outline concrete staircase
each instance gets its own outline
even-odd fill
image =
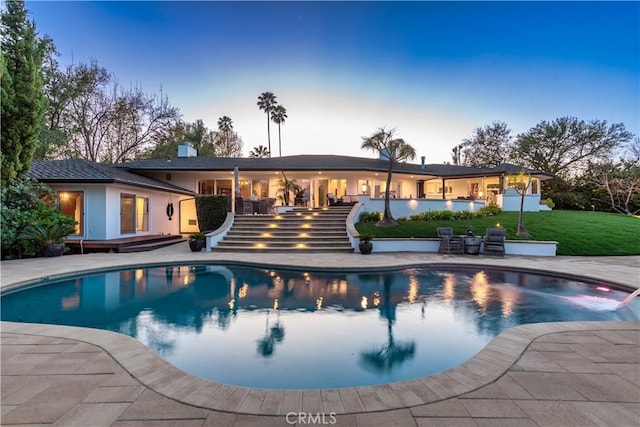
[[[295,208],[288,212],[278,215],[235,215],[234,224],[225,237],[218,245],[211,249],[216,252],[224,251],[287,252],[353,252],[346,231],[346,219],[352,207],[348,206],[337,206],[329,208]]]

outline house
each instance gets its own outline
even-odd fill
[[[148,234],[184,234],[198,231],[194,195],[199,194],[215,194],[249,199],[253,194],[259,198],[276,198],[279,194],[279,185],[284,177],[293,181],[303,189],[304,196],[290,199],[315,207],[328,206],[330,195],[364,204],[364,211],[382,211],[388,168],[388,160],[334,155],[301,155],[267,158],[224,158],[198,157],[192,148],[181,146],[178,157],[167,159],[140,160],[110,166],[79,159],[34,162],[27,176],[48,184],[56,191],[63,212],[74,217],[79,224],[75,239],[105,239]],[[519,185],[515,177],[523,168],[505,163],[495,168],[476,168],[443,164],[425,164],[423,158],[421,164],[399,163],[394,165],[390,189],[393,216],[400,217],[430,210],[476,210],[490,203],[498,204],[505,210],[519,210],[520,197],[512,187]],[[547,173],[525,169],[531,180],[525,199],[525,210],[536,211],[540,209],[540,182],[553,177]]]

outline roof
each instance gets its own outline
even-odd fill
[[[108,165],[93,162],[83,159],[68,159],[66,160],[52,160],[34,161],[26,177],[35,179],[45,183],[117,183],[130,185],[164,191],[191,195],[195,193],[184,188],[133,173],[126,170]]]
[[[115,165],[116,167],[134,171],[156,171],[160,170],[185,171],[193,170],[206,171],[232,171],[236,165],[242,171],[277,171],[281,170],[290,171],[359,171],[388,172],[388,160],[332,155],[295,155],[289,156],[266,158],[216,157],[177,157],[166,159],[139,160]],[[519,166],[506,164],[493,168],[481,168],[443,164],[425,164],[423,168],[421,164],[399,162],[394,164],[393,173],[407,173],[429,177],[470,177],[495,176],[504,173],[518,173],[523,169]],[[542,172],[526,169],[524,170],[543,179],[549,178],[553,175]]]

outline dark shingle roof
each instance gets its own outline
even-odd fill
[[[83,159],[68,159],[61,160],[34,161],[25,177],[32,178],[45,183],[118,183],[131,185],[165,191],[175,192],[185,194],[195,194],[186,189],[133,173],[126,170],[108,165],[93,162]]]
[[[171,170],[231,171],[237,165],[240,170],[247,171],[277,171],[281,170],[290,171],[350,171],[357,170],[362,171],[385,172],[389,169],[387,160],[334,155],[295,155],[291,156],[264,158],[194,157],[177,157],[166,159],[139,160],[115,165],[116,167],[136,171]],[[423,168],[420,164],[410,163],[395,163],[393,172],[427,176],[450,177],[464,177],[493,176],[502,173],[518,173],[522,168],[509,164],[518,171],[512,172],[510,168],[480,168],[442,164],[426,164]],[[526,169],[536,176],[551,175]]]

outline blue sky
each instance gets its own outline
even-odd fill
[[[498,119],[507,123],[517,135],[541,122],[568,115],[586,120],[597,119],[623,123],[630,132],[640,135],[640,2],[185,2],[25,2],[40,33],[52,37],[61,55],[61,64],[84,62],[93,57],[124,85],[140,84],[146,92],[158,92],[160,86],[187,121],[203,120],[208,127],[215,129],[218,117],[229,115],[244,143],[245,156],[255,145],[267,145],[265,114],[256,107],[258,95],[271,90],[289,113],[282,130],[282,154],[336,154],[371,157],[360,148],[361,139],[382,126],[392,127],[430,163],[449,162],[451,149],[478,128]],[[272,126],[272,153],[277,156],[277,128]]]

